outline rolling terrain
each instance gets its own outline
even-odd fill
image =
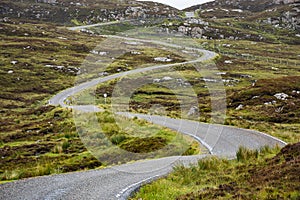
[[[169,173],[173,166],[182,163],[189,165],[208,155],[206,155],[184,157],[176,156],[139,162],[108,168],[101,170],[92,171],[62,175],[43,177],[5,184],[1,186],[1,197],[13,199],[23,199],[32,198],[36,199],[45,198],[64,198],[78,199],[87,198],[92,199],[96,198],[107,199],[125,199],[141,185]],[[265,145],[274,146],[282,146],[286,143],[262,133],[223,126],[203,124],[193,121],[174,119],[163,117],[147,115],[136,115],[138,118],[145,119],[153,123],[167,127],[186,135],[190,135],[205,146],[209,151],[209,153],[218,156],[232,158],[240,145],[253,149],[256,149]],[[58,94],[49,101],[55,104],[59,104],[64,107],[73,109],[78,111],[82,111],[82,107],[65,105],[64,101],[70,94],[74,94],[102,82],[122,76],[122,73],[120,73],[103,78],[99,78],[64,91]],[[178,64],[190,64],[194,62],[206,61],[214,57],[215,53],[199,49],[204,54],[195,61],[184,62]],[[126,74],[143,72],[147,70],[156,70],[160,68],[175,66],[177,64],[170,64],[168,65],[155,66],[126,72]],[[82,190],[75,190],[78,186]],[[141,152],[132,151],[135,153],[145,153]],[[133,149],[125,149],[129,152]],[[158,41],[148,41],[153,42],[161,43]],[[89,117],[85,115],[85,120]],[[93,141],[96,138],[92,137]],[[163,44],[167,46],[170,44]]]
[[[295,1],[253,1],[219,0],[180,11],[162,4],[131,1],[72,1],[48,0],[34,1],[26,0],[12,1],[0,1],[1,44],[0,93],[1,121],[0,136],[0,182],[8,182],[31,177],[58,174],[53,176],[30,179],[1,185],[1,199],[11,194],[16,198],[49,199],[68,198],[79,199],[85,197],[92,199],[98,197],[126,199],[141,186],[159,178],[158,182],[143,187],[133,199],[249,199],[253,198],[270,199],[299,199],[299,181],[296,177],[299,170],[300,107],[299,3]],[[143,76],[136,80],[142,83],[130,97],[127,114],[115,115],[109,105],[114,100],[112,95],[120,82],[124,84],[125,91],[131,89],[126,81],[137,77],[140,72]],[[92,120],[94,116],[104,126],[101,133],[96,129],[91,129],[89,143],[84,142],[84,133],[76,120],[76,111],[85,111],[80,120]],[[117,52],[120,47],[112,42],[108,48],[96,44],[103,44],[108,41],[121,40],[123,45],[140,47],[115,58],[112,52]],[[197,69],[208,67],[205,61],[214,56],[215,75],[208,75]],[[193,95],[198,102],[196,110],[191,104],[181,105],[178,97],[189,100],[190,94],[182,91],[193,90]],[[224,121],[216,121],[221,115],[214,110],[215,102],[226,102]],[[209,85],[222,85],[225,96],[211,96]],[[150,169],[159,168],[148,173],[140,174],[130,173],[143,168]],[[219,138],[217,133],[207,138],[208,130],[223,130]],[[101,62],[106,62],[105,53],[110,63],[106,68],[97,68]],[[106,149],[97,148],[97,154],[89,149],[96,144]],[[184,11],[195,12],[195,17],[187,18]],[[125,157],[116,147],[130,152]],[[208,155],[231,157],[230,161]],[[86,71],[84,64],[92,65],[91,71]],[[66,172],[83,171],[98,168],[92,171],[61,174]],[[122,103],[115,103],[111,105],[122,107]],[[130,128],[117,127],[120,123]],[[186,167],[177,166],[182,161]],[[44,184],[53,182],[45,189]],[[70,29],[63,26],[78,26]],[[136,162],[141,159],[155,159]],[[286,143],[291,144],[281,150]],[[195,167],[187,167],[190,162]],[[76,190],[83,185],[82,191]],[[199,60],[205,64],[198,65]],[[276,148],[263,147],[269,145]]]

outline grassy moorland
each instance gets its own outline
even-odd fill
[[[82,63],[90,52],[103,38],[81,33],[75,33],[51,24],[42,24],[34,22],[26,23],[14,20],[8,21],[1,23],[0,36],[1,51],[0,86],[1,90],[0,99],[1,114],[0,143],[0,181],[9,181],[23,178],[95,168],[143,158],[151,158],[178,154],[178,149],[182,149],[179,154],[192,154],[199,153],[199,145],[194,143],[189,137],[179,138],[176,132],[148,124],[138,120],[130,121],[140,124],[143,130],[137,135],[129,135],[128,133],[136,132],[135,129],[125,132],[117,127],[109,112],[97,114],[99,122],[103,124],[103,135],[109,139],[110,149],[100,155],[96,155],[98,159],[90,153],[81,139],[76,128],[71,110],[47,105],[47,100],[56,93],[75,84],[77,75],[82,73]],[[128,157],[122,160],[113,158],[112,153],[116,153],[116,147],[135,153],[145,153],[160,149],[164,147],[168,147],[167,151],[159,152],[154,155],[135,157]],[[146,56],[134,61],[129,55],[127,60],[122,56],[114,62],[133,62],[140,64],[150,59]],[[112,64],[110,74],[118,71]],[[144,135],[150,136],[145,140],[141,141]],[[101,143],[101,139],[96,138],[92,140]],[[119,119],[124,123],[131,123],[124,119]]]
[[[278,148],[271,149],[267,147],[263,148],[259,151],[248,150],[243,148],[239,149],[236,160],[226,160],[212,157],[201,160],[195,165],[188,168],[181,166],[175,167],[174,171],[164,179],[161,179],[149,185],[142,187],[138,194],[133,199],[158,199],[170,200],[173,199],[181,200],[204,199],[291,199],[295,200],[300,198],[299,187],[299,150],[300,146],[299,143],[295,145],[288,145],[281,150]]]
[[[94,156],[107,165],[119,164],[136,160],[145,159],[156,158],[179,155],[192,155],[200,153],[199,144],[189,137],[177,133],[167,128],[163,128],[149,123],[144,120],[141,120],[137,118],[130,119],[112,114],[107,110],[96,114],[97,123],[101,126],[94,126],[93,121],[94,113],[80,113],[76,116],[75,121],[77,129],[86,147],[92,152]]]
[[[49,98],[59,91],[71,86],[76,82],[75,75],[82,73],[81,66],[87,55],[103,38],[86,34],[70,32],[62,28],[58,28],[50,24],[22,23],[15,21],[8,21],[0,28],[1,42],[1,94],[0,98],[1,106],[0,181],[9,181],[29,177],[88,169],[126,162],[138,159],[154,158],[179,154],[187,155],[199,153],[199,146],[189,138],[179,136],[172,131],[149,124],[143,120],[133,119],[129,121],[121,117],[117,119],[113,117],[104,102],[103,93],[112,94],[117,80],[96,86],[96,102],[107,112],[96,114],[98,121],[103,124],[101,133],[91,127],[92,134],[86,134],[74,124],[73,114],[70,110],[46,105]],[[289,42],[298,40],[284,30],[272,33],[264,31],[246,30],[243,24],[236,23],[236,30],[246,34],[250,32],[258,35],[262,32],[267,40],[262,41],[250,40],[185,40],[180,37],[180,42],[206,48],[220,53],[220,57],[215,61],[223,80],[227,95],[226,99],[228,103],[226,125],[260,130],[289,142],[298,142],[300,137],[299,110],[300,85],[299,60],[299,46]],[[188,168],[178,167],[170,176],[142,189],[136,198],[149,199],[165,199],[222,198],[245,198],[299,198],[298,180],[292,180],[299,172],[298,146],[291,146],[279,152],[275,158],[271,159],[279,150],[262,149],[260,153],[242,149],[238,152],[238,160],[228,161],[211,158],[199,162],[198,166]],[[164,114],[174,117],[180,117],[180,103],[175,93],[181,94],[181,99],[190,95],[184,92],[186,87],[192,87],[198,99],[200,112],[199,121],[211,122],[211,98],[206,85],[209,77],[197,72],[194,66],[177,66],[168,71],[164,71],[147,77],[152,83],[140,87],[134,92],[129,106],[132,112],[152,113],[153,105],[163,106]],[[140,54],[132,53],[115,58],[106,70],[111,73],[133,69],[144,64],[163,64],[160,62],[152,62],[156,56],[173,57],[173,62],[184,61],[182,57],[165,49],[141,48]],[[89,104],[94,92],[85,91],[88,95],[79,96],[78,103]],[[213,25],[231,35],[225,20]],[[163,79],[173,87],[172,89],[154,83],[154,79]],[[129,29],[113,27],[106,32],[112,33]],[[136,158],[129,154],[123,155],[120,149],[139,154]],[[130,129],[125,130],[116,126],[116,120]],[[87,147],[98,147],[92,156]],[[92,116],[85,114],[77,117],[87,120]],[[83,78],[90,78],[101,71],[95,68],[94,74]],[[87,136],[88,140],[83,143],[80,137]],[[280,93],[284,93],[285,98],[275,96]],[[157,154],[144,155],[154,150]],[[187,81],[178,80],[178,74]],[[269,179],[270,170],[274,175]],[[92,55],[96,60],[98,55]],[[175,42],[179,39],[171,38]],[[136,128],[130,124],[137,124]],[[107,103],[111,102],[108,96]],[[244,192],[250,189],[251,193]],[[261,186],[262,181],[265,185]]]
[[[0,71],[1,91],[0,97],[1,113],[1,133],[0,138],[1,142],[0,147],[1,160],[0,169],[0,180],[3,181],[62,172],[67,172],[76,170],[94,168],[102,165],[102,163],[95,159],[85,148],[75,130],[71,112],[67,110],[50,106],[46,106],[47,99],[59,91],[64,89],[73,85],[75,76],[80,69],[80,65],[90,50],[94,47],[94,43],[102,38],[90,37],[82,34],[78,34],[62,29],[50,24],[28,23],[21,23],[18,21],[9,21],[6,23],[1,23],[1,67]]]
[[[226,41],[221,40],[218,45],[218,50],[222,56],[216,63],[219,70],[223,73],[222,77],[226,80],[230,80],[224,83],[227,91],[227,97],[228,107],[226,124],[247,128],[260,130],[280,138],[288,142],[299,142],[299,115],[299,96],[298,92],[300,88],[299,81],[299,63],[297,58],[299,57],[299,45],[290,45],[283,43],[267,43],[248,41]],[[281,93],[289,95],[286,99],[281,99],[274,96]],[[241,104],[243,106],[238,109]],[[198,41],[203,44],[203,41]]]
[[[196,39],[182,39],[172,38],[174,42],[196,45],[195,43],[205,48],[217,52],[220,56],[214,61],[222,79],[226,91],[227,111],[225,124],[228,125],[261,131],[277,137],[289,143],[297,143],[293,145],[289,145],[281,150],[264,148],[259,151],[251,151],[241,148],[237,154],[237,159],[229,161],[212,157],[199,161],[197,165],[187,168],[179,166],[169,176],[142,187],[132,199],[244,199],[299,199],[299,154],[300,128],[299,113],[300,87],[299,38],[295,36],[296,32],[294,31],[255,24],[255,22],[234,20],[229,18],[209,21],[211,27],[217,28],[219,33],[212,31],[209,36],[212,40]],[[211,100],[209,92],[205,86],[215,81],[196,71],[193,65],[173,68],[176,73],[167,75],[173,78],[178,71],[189,81],[198,97],[200,114],[198,120],[211,123]],[[181,111],[175,107],[179,105],[174,93],[168,91],[158,94],[152,91],[159,90],[160,85],[154,84],[139,89],[132,98],[140,100],[132,103],[131,110],[141,112],[149,112],[149,107],[143,105],[144,100],[151,102],[156,101],[151,96],[159,95],[161,105],[165,107],[166,115],[175,116]],[[217,34],[222,34],[226,36],[238,34],[239,40],[218,39]],[[254,36],[251,40],[243,38],[246,34]],[[263,40],[257,39],[259,35],[263,36]]]
[[[220,56],[214,61],[219,72],[218,74],[223,80],[224,87],[226,91],[226,97],[221,97],[227,99],[227,116],[224,124],[240,127],[259,130],[282,139],[287,142],[298,142],[300,139],[299,129],[300,125],[299,116],[300,75],[299,70],[300,63],[299,58],[300,53],[299,48],[299,38],[295,36],[295,31],[279,29],[273,27],[254,24],[254,22],[237,21],[229,19],[217,19],[219,20],[209,21],[212,28],[220,31],[226,36],[235,33],[231,31],[237,29],[240,38],[246,35],[253,35],[253,38],[249,39],[230,40],[228,39],[215,39],[209,40],[199,39],[177,38],[170,35],[164,35],[160,38],[155,38],[161,34],[152,34],[153,30],[147,29],[148,33],[144,32],[135,36],[167,40],[177,43],[182,44],[201,47],[217,52]],[[200,113],[199,121],[211,122],[211,100],[209,92],[206,85],[214,81],[200,73],[196,71],[195,66],[176,66],[169,71],[165,71],[150,78],[155,79],[161,79],[165,77],[172,77],[165,83],[156,83],[144,85],[136,90],[133,94],[130,107],[133,111],[146,113],[153,109],[151,105],[158,104],[164,107],[167,115],[175,117],[181,116],[180,109],[180,103],[176,94],[180,93],[184,96],[188,97],[190,95],[183,92],[190,84],[198,97]],[[111,82],[112,83],[99,85],[96,91],[96,95],[103,103],[102,94],[105,90],[110,93],[114,90],[115,81]],[[163,84],[168,84],[173,86],[172,90],[162,87]],[[288,96],[285,98],[278,97],[283,93]],[[178,80],[178,74],[186,81]],[[258,39],[259,34],[263,36],[263,40]],[[181,24],[178,22],[173,22],[174,26]],[[214,38],[213,30],[210,37]],[[226,25],[230,21],[231,26]]]
[[[216,65],[224,81],[224,85],[227,95],[227,113],[226,124],[245,128],[256,129],[270,134],[280,138],[288,142],[296,142],[300,140],[299,129],[299,93],[296,92],[300,90],[299,79],[300,75],[298,70],[299,66],[296,59],[299,53],[298,46],[288,46],[284,44],[276,44],[258,43],[254,44],[249,41],[220,41],[218,45],[224,48],[220,51],[226,51],[225,45],[230,47],[230,51],[235,51],[238,56],[234,54],[221,54],[221,57],[216,61]],[[151,105],[158,104],[162,105],[170,116],[180,116],[180,103],[176,94],[183,94],[186,86],[177,80],[178,73],[187,80],[194,90],[198,97],[200,111],[201,115],[199,120],[206,122],[210,122],[211,114],[209,90],[205,87],[207,83],[202,75],[196,71],[193,66],[186,66],[184,67],[177,67],[167,72],[166,71],[149,78],[153,80],[158,78],[169,77],[173,78],[167,83],[177,88],[168,89],[162,87],[162,83],[154,83],[142,86],[135,91],[132,97],[130,108],[134,111],[146,113],[152,108]],[[96,92],[99,102],[103,102],[102,94],[105,92],[112,94],[116,80],[109,83],[99,85]],[[274,95],[284,93],[288,95],[288,99],[277,99]],[[200,44],[206,43],[207,48],[214,43],[205,41],[199,40]],[[281,57],[279,58],[278,52],[272,52],[274,48],[281,48]],[[268,45],[271,52],[260,50]],[[269,55],[268,59],[264,58],[267,53]],[[244,45],[248,46],[246,51]]]

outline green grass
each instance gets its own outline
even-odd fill
[[[189,155],[201,153],[199,145],[195,145],[192,139],[165,128],[160,127],[139,119],[128,119],[124,117],[111,114],[109,111],[105,111],[96,115],[97,120],[100,127],[96,127],[91,124],[86,124],[86,120],[92,121],[93,117],[96,117],[93,114],[80,114],[76,116],[75,121],[81,137],[85,145],[93,154],[97,158],[108,165],[128,162],[143,159],[156,158],[179,155]]]
[[[22,178],[74,171],[79,170],[95,168],[104,165],[94,158],[87,150],[82,143],[76,131],[73,121],[71,112],[60,108],[48,107],[46,110],[29,118],[27,117],[26,112],[22,117],[21,113],[18,114],[18,118],[21,122],[20,126],[2,126],[1,141],[3,141],[1,148],[1,153],[2,161],[0,167],[0,181],[14,180]],[[81,155],[82,153],[86,154],[85,159]]]
[[[113,25],[101,26],[101,28],[92,28],[91,30],[98,34],[103,35],[115,35],[121,32],[123,32],[131,30],[136,28],[137,27],[132,24],[124,22],[124,23],[117,24]]]
[[[87,169],[98,167],[104,165],[90,155],[81,142],[73,123],[72,114],[70,111],[50,106],[46,106],[48,99],[56,93],[74,84],[76,69],[80,68],[81,63],[89,52],[93,48],[95,43],[100,38],[95,38],[79,33],[77,34],[55,26],[51,24],[27,23],[19,23],[19,21],[10,21],[6,23],[2,23],[2,28],[0,34],[2,39],[0,42],[2,47],[0,51],[1,60],[0,77],[0,89],[1,121],[0,137],[1,143],[0,150],[1,154],[0,175],[0,181],[7,181],[30,177]],[[61,69],[48,67],[45,65],[65,66]],[[81,155],[84,151],[88,155],[85,159]],[[13,74],[8,74],[9,69],[13,71]],[[13,65],[11,61],[18,61]]]

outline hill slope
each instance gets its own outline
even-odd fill
[[[197,11],[201,17],[208,18],[241,18],[245,21],[258,22],[260,23],[273,25],[277,27],[287,28],[295,30],[300,31],[300,19],[299,15],[300,9],[300,3],[295,0],[275,0],[271,1],[267,0],[255,0],[251,1],[245,0],[218,0],[201,5],[197,5],[186,9],[186,11]]]
[[[138,2],[129,0],[123,1],[116,1],[98,0],[94,1],[90,0],[79,0],[75,1],[67,0],[18,0],[14,1],[4,0],[0,2],[0,17],[4,18],[5,17],[20,19],[26,19],[57,23],[62,24],[89,24],[110,21],[134,18],[161,17],[166,17],[173,16],[178,11],[171,7],[157,3],[149,2]]]
[[[251,0],[253,1],[245,0],[216,0],[214,1],[199,5],[196,5],[186,9],[185,10],[207,9],[215,8],[216,7],[220,7],[230,9],[236,9],[247,10],[253,12],[259,12],[281,5],[285,5],[295,3],[298,1],[294,0]]]

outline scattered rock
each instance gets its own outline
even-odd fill
[[[283,101],[288,100],[286,99],[290,96],[284,93],[278,93],[273,96],[280,100],[285,100]]]
[[[141,55],[141,52],[135,51],[134,51],[129,52],[133,55]]]
[[[261,97],[259,96],[253,96],[252,99],[255,99]]]
[[[80,32],[89,34],[94,35],[95,33],[93,31],[86,29],[81,29]]]
[[[99,52],[98,54],[102,56],[107,55],[109,53],[107,52]]]
[[[97,55],[103,56],[108,55],[108,52],[101,52],[96,50],[92,50],[90,53]]]
[[[58,37],[58,39],[65,40],[69,40],[67,38],[63,37]]]
[[[160,83],[161,79],[153,79],[153,83]]]
[[[229,48],[233,45],[229,44],[224,44],[221,46]]]
[[[165,57],[158,57],[154,58],[154,61],[161,62],[172,62],[173,60],[169,58]]]
[[[218,81],[219,80],[208,78],[203,78],[202,80],[206,82],[210,82],[217,83]]]
[[[57,69],[63,69],[65,67],[63,66],[56,66]]]
[[[245,105],[241,104],[235,109],[237,110],[241,110],[245,107],[243,106]]]
[[[264,103],[264,105],[274,105],[278,102],[274,100],[275,101],[269,102]]]
[[[108,76],[110,74],[107,72],[103,72],[99,73],[99,76]]]
[[[199,114],[199,108],[196,106],[192,106],[194,107],[191,107],[188,113],[188,116],[198,116]]]
[[[172,78],[167,76],[165,77],[164,77],[160,80],[165,81],[170,81],[174,79]]]
[[[240,77],[243,78],[248,78],[248,79],[253,77],[250,75],[245,74],[241,74]]]
[[[257,80],[251,80],[252,86],[253,87],[257,86],[256,85]]]
[[[224,63],[227,64],[232,64],[233,62],[229,60],[225,60]]]

